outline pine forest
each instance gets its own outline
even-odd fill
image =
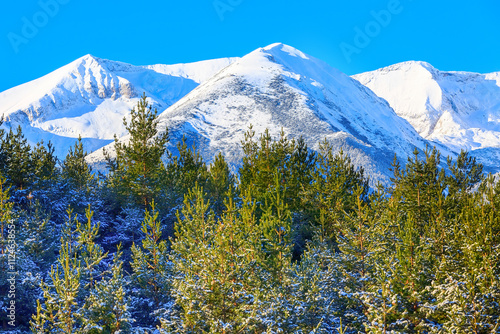
[[[258,135],[250,125],[241,144],[243,158],[237,167],[228,164],[221,153],[207,163],[185,137],[173,144],[167,132],[158,132],[157,113],[144,95],[125,123],[131,139],[126,143],[115,139],[114,149],[106,151],[106,172],[97,172],[88,164],[81,138],[60,162],[55,156],[51,142],[29,145],[21,129],[0,130],[0,331],[15,333],[439,333],[500,333],[500,183],[465,151],[454,160],[442,156],[436,148],[418,151],[404,163],[393,157],[391,184],[371,187],[363,168],[356,168],[348,155],[334,150],[325,139],[314,152],[301,138],[273,137],[268,131]],[[166,143],[177,145],[178,155],[168,151]],[[13,309],[17,330],[12,331]]]

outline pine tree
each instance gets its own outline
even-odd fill
[[[182,203],[185,195],[197,184],[202,187],[205,187],[209,179],[209,173],[206,165],[196,147],[189,148],[186,142],[186,138],[184,135],[182,139],[177,145],[178,155],[176,156],[170,154],[169,162],[167,166],[167,175],[168,179],[167,184],[173,188],[173,192],[172,207]]]
[[[242,167],[239,169],[241,190],[252,189],[252,195],[258,203],[263,204],[268,192],[274,187],[275,177],[280,177],[280,188],[286,188],[284,202],[293,214],[294,219],[293,238],[295,259],[299,258],[309,233],[309,221],[306,212],[310,205],[302,200],[304,188],[311,184],[311,171],[314,167],[316,159],[314,153],[309,151],[303,139],[288,139],[282,129],[278,138],[273,139],[267,129],[256,142],[255,133],[250,125],[242,145],[244,154]],[[256,212],[258,218],[263,214],[259,205]]]
[[[284,200],[286,196],[287,189],[282,189],[279,174],[275,174],[274,187],[269,189],[267,193],[262,207],[263,213],[259,223],[263,235],[263,248],[266,255],[266,263],[267,270],[271,275],[272,282],[279,284],[283,279],[289,262],[287,257],[291,255],[291,247],[292,243],[291,234],[292,223],[291,214]]]
[[[211,332],[232,333],[235,323],[232,317],[238,314],[239,305],[230,305],[231,297],[227,295],[231,292],[224,283],[230,285],[235,282],[227,275],[231,273],[225,258],[221,254],[223,250],[218,248],[216,237],[224,238],[223,230],[218,231],[216,217],[208,212],[209,204],[205,199],[202,188],[197,187],[190,191],[186,197],[182,211],[182,219],[179,214],[178,221],[175,227],[175,238],[172,242],[172,250],[171,257],[174,272],[173,293],[180,311],[178,323],[165,323],[164,327],[178,327],[180,332],[190,332],[194,333]],[[236,306],[235,311],[231,313],[231,307]],[[226,329],[225,324],[232,326]],[[226,297],[230,298],[227,304]],[[230,247],[239,245],[227,245]],[[239,241],[234,239],[233,243]],[[239,296],[238,292],[234,295]]]
[[[370,313],[368,329],[382,331],[390,330],[416,332],[425,330],[431,325],[426,316],[424,306],[432,298],[427,289],[433,278],[433,271],[442,253],[442,224],[446,210],[445,193],[447,186],[444,170],[440,168],[440,153],[435,149],[425,151],[425,159],[419,159],[419,152],[415,150],[413,158],[409,158],[403,171],[395,158],[393,165],[393,185],[388,191],[391,196],[382,215],[386,228],[381,237],[385,255],[379,258],[376,265],[377,271],[374,275],[385,279],[378,282],[378,294],[376,285],[371,295]],[[378,320],[385,319],[384,326],[380,328]]]
[[[444,169],[440,168],[440,154],[435,147],[431,151],[428,147],[425,152],[425,160],[419,159],[419,152],[415,148],[414,158],[409,158],[404,171],[401,171],[399,165],[395,162],[393,166],[394,177],[392,179],[394,185],[390,190],[393,200],[399,204],[404,213],[413,215],[420,232],[428,225],[435,220],[439,214],[439,209],[445,204],[443,200],[445,192],[447,188],[447,180]]]
[[[20,226],[18,236],[23,249],[29,256],[39,267],[44,269],[55,260],[55,254],[57,239],[56,227],[49,215],[45,213],[39,201],[35,201],[30,207],[27,212],[21,212],[18,219]]]
[[[350,158],[341,151],[335,156],[332,146],[326,140],[320,143],[316,167],[312,172],[312,181],[310,186],[305,188],[303,193],[309,214],[313,217],[312,221],[329,240],[334,242],[339,231],[339,220],[345,213],[350,214],[359,208],[359,200],[363,201],[367,201],[368,187],[368,179],[365,178],[363,169],[356,170]]]
[[[345,313],[342,307],[343,298],[339,292],[340,290],[337,283],[342,281],[338,268],[333,265],[336,254],[329,245],[322,237],[322,235],[318,235],[309,242],[299,262],[295,265],[293,285],[293,295],[295,302],[295,306],[291,316],[293,318],[292,323],[296,324],[298,329],[305,333],[334,333],[338,329],[340,320],[340,315]]]
[[[393,166],[394,184],[389,190],[390,198],[383,214],[385,225],[389,227],[382,235],[386,251],[385,256],[377,260],[377,275],[385,279],[378,283],[382,296],[372,293],[373,299],[369,311],[377,317],[370,319],[372,325],[366,328],[373,330],[373,323],[378,330],[393,330],[413,332],[426,331],[433,331],[439,328],[440,317],[428,310],[436,310],[436,298],[431,291],[431,286],[442,284],[449,271],[461,271],[458,267],[446,269],[445,263],[456,263],[456,259],[450,262],[450,255],[462,253],[456,239],[460,227],[459,218],[462,214],[463,205],[468,201],[473,184],[481,179],[480,174],[481,167],[463,153],[454,165],[449,158],[448,163],[451,174],[447,175],[441,166],[439,152],[435,149],[425,151],[425,159],[418,159],[419,152],[415,150],[414,157],[409,159],[403,170],[395,159]],[[389,321],[384,328],[377,327],[381,319],[379,315]]]
[[[301,287],[316,291],[314,298],[304,294],[296,299],[304,302],[309,298],[306,304],[315,312],[306,313],[311,320],[310,324],[316,324],[311,330],[331,332],[341,329],[346,332],[354,332],[361,329],[366,319],[363,299],[370,290],[370,283],[372,279],[373,256],[376,245],[372,237],[377,226],[375,211],[369,208],[368,181],[365,177],[362,169],[356,170],[350,159],[341,152],[335,155],[330,144],[325,141],[320,144],[320,151],[316,157],[317,164],[310,172],[312,176],[312,182],[304,186],[301,194],[312,224],[313,237],[301,258],[297,278]],[[299,317],[294,323],[301,322]]]
[[[233,196],[232,200],[234,200],[237,195],[236,178],[231,172],[229,167],[225,160],[223,155],[220,152],[215,158],[215,160],[210,164],[207,190],[212,209],[217,216],[220,217],[225,208],[224,202],[229,193]]]
[[[24,329],[36,307],[32,296],[39,292],[38,283],[41,275],[44,275],[54,259],[54,248],[52,223],[42,214],[38,201],[27,211],[17,209],[13,211],[13,204],[9,198],[9,191],[5,188],[5,179],[0,176],[0,227],[1,231],[0,240],[0,291],[4,291],[0,297],[0,309],[6,311],[5,307],[9,306],[11,298],[8,298],[12,275],[8,273],[15,272],[16,287],[15,296],[16,304],[23,307],[17,307],[16,314],[16,327]]]
[[[82,138],[79,136],[77,141],[74,146],[75,147],[70,147],[69,151],[62,165],[62,175],[64,179],[71,183],[79,190],[85,188],[87,184],[91,181],[93,177],[91,168],[85,160],[87,153],[83,148]]]
[[[86,292],[95,289],[95,280],[99,276],[98,267],[107,254],[103,254],[102,248],[94,242],[98,235],[99,226],[92,223],[93,212],[88,208],[86,212],[87,223],[81,224],[76,215],[73,219],[71,211],[68,211],[68,217],[61,243],[57,264],[52,266],[49,280],[40,282],[40,286],[43,292],[44,303],[37,301],[37,312],[30,324],[32,332],[41,333],[59,332],[64,333],[87,333],[83,328],[85,322],[98,320],[86,318],[87,314],[92,313],[92,308],[85,307],[84,302]]]
[[[308,280],[312,277],[305,267],[297,272],[292,264],[291,215],[284,201],[286,188],[282,188],[279,179],[279,174],[275,174],[275,181],[261,206],[262,215],[259,221],[255,218],[256,202],[251,196],[252,192],[250,188],[244,193],[241,206],[236,207],[230,195],[227,199],[225,212],[219,219],[208,211],[210,206],[200,188],[194,189],[187,198],[176,231],[176,237],[172,246],[172,259],[174,266],[174,295],[181,311],[178,322],[164,322],[164,328],[178,328],[179,332],[247,333],[303,331],[308,332],[318,328],[322,321],[321,317],[315,309],[319,304],[315,295],[319,286]],[[311,307],[305,308],[306,302]]]
[[[134,244],[131,246],[132,256],[131,268],[133,269],[132,282],[137,291],[135,295],[134,306],[136,313],[136,318],[139,323],[150,324],[154,322],[159,324],[159,320],[165,313],[169,311],[170,295],[170,265],[168,260],[167,245],[166,240],[162,239],[161,223],[158,218],[159,213],[155,208],[154,200],[151,205],[151,210],[146,210],[145,217],[142,224],[142,231],[144,238],[139,246]]]
[[[302,190],[302,186],[310,182],[310,170],[315,162],[315,158],[314,153],[310,152],[302,138],[297,141],[294,139],[288,139],[282,129],[279,138],[273,139],[267,129],[260,137],[258,141],[254,141],[255,133],[250,125],[250,127],[245,136],[242,146],[244,154],[243,160],[243,164],[239,171],[242,190],[249,188],[255,192],[253,195],[258,202],[262,202],[269,187],[273,187],[275,177],[278,173],[283,187],[287,188],[285,202],[293,213],[302,210],[299,194]]]
[[[477,193],[464,194],[461,200],[462,208],[461,213],[454,218],[452,227],[447,235],[447,245],[446,254],[442,257],[439,268],[431,289],[436,302],[428,304],[428,314],[442,324],[442,328],[434,328],[436,332],[494,333],[500,329],[500,313],[498,307],[498,301],[500,297],[500,287],[498,278],[500,273],[500,252],[499,246],[500,219],[498,214],[497,197],[500,189],[495,189],[491,176],[480,188]]]
[[[186,196],[185,204],[176,227],[175,239],[173,239],[171,257],[174,272],[173,291],[179,310],[177,317],[164,322],[163,327],[178,332],[200,333],[204,332],[217,333],[243,333],[264,332],[270,325],[263,320],[269,317],[272,310],[276,310],[278,288],[274,289],[273,299],[266,302],[273,283],[266,280],[274,278],[273,282],[283,280],[285,255],[278,252],[285,246],[279,243],[279,239],[271,231],[272,226],[271,217],[267,219],[267,241],[255,218],[255,202],[249,195],[243,196],[241,207],[237,208],[230,195],[227,199],[223,215],[219,219],[209,210],[210,204],[201,188],[196,187]],[[267,243],[267,252],[263,251],[262,244]],[[277,259],[270,258],[277,254]]]
[[[9,183],[17,189],[24,189],[29,185],[33,174],[33,170],[31,162],[31,148],[24,136],[21,128],[19,125],[15,134],[10,128],[10,130],[3,140],[2,145],[5,157],[4,166],[5,170],[3,172]]]
[[[130,135],[130,139],[128,144],[119,142],[115,135],[115,144],[116,158],[112,158],[108,152],[105,152],[105,156],[108,162],[108,167],[111,173],[108,181],[110,185],[122,199],[122,201],[126,201],[130,197],[145,208],[147,208],[153,199],[159,194],[164,176],[165,168],[162,161],[162,157],[166,151],[166,144],[168,140],[168,130],[160,134],[158,128],[157,109],[153,110],[151,105],[147,102],[147,97],[143,95],[136,108],[131,109],[131,119],[129,124],[124,117],[124,124]]]
[[[462,151],[454,163],[450,156],[447,160],[448,169],[450,170],[451,174],[448,181],[449,185],[449,196],[452,198],[457,198],[461,196],[464,196],[473,189],[473,187],[483,181],[483,166],[477,162],[475,158],[471,157],[466,151]]]
[[[260,264],[263,270],[260,274],[262,299],[259,304],[259,317],[264,320],[262,325],[266,326],[268,332],[289,332],[295,326],[292,321],[293,310],[297,306],[294,294],[294,285],[292,261],[292,218],[291,213],[285,201],[287,197],[287,188],[282,185],[279,173],[274,173],[274,185],[269,187],[261,207],[262,215],[259,220],[258,224],[261,235],[262,253]]]
[[[57,171],[56,167],[57,163],[57,159],[54,153],[54,148],[51,142],[49,141],[46,148],[42,140],[33,148],[31,158],[31,164],[33,171],[33,181],[40,183],[40,182],[49,181],[53,180],[56,177]]]
[[[18,210],[11,221],[16,230],[15,239],[17,245],[15,254],[16,258],[15,270],[17,274],[18,281],[16,287],[16,303],[23,306],[16,311],[16,318],[17,326],[21,328],[26,329],[32,314],[36,312],[36,302],[32,296],[40,294],[40,289],[39,284],[41,277],[45,275],[56,258],[55,254],[56,248],[57,235],[54,224],[44,212],[39,202],[37,201],[26,210]]]
[[[50,273],[50,283],[41,281],[41,288],[43,292],[44,301],[43,305],[37,300],[37,313],[33,317],[31,324],[31,330],[35,333],[50,333],[54,331],[67,334],[76,333],[84,333],[81,329],[82,320],[82,315],[79,311],[78,297],[81,287],[80,279],[81,275],[81,262],[74,253],[72,246],[69,241],[62,242],[57,265],[53,266]]]
[[[313,317],[301,318],[295,315],[304,314],[303,309],[302,296],[310,292],[310,288],[299,285],[306,282],[303,277],[299,279],[292,264],[291,214],[284,202],[286,195],[286,188],[282,188],[278,173],[275,173],[274,185],[268,191],[260,209],[262,213],[260,219],[256,219],[256,200],[251,196],[252,190],[248,188],[244,194],[241,206],[237,208],[230,195],[227,199],[223,215],[219,218],[209,211],[210,204],[201,188],[195,187],[186,198],[183,209],[176,227],[176,233],[172,245],[171,259],[173,263],[173,294],[179,309],[177,316],[165,320],[162,327],[181,332],[205,332],[218,333],[289,332],[300,324],[301,328],[311,329],[318,325],[319,320]]]
[[[83,330],[86,333],[122,333],[129,330],[133,321],[129,309],[129,299],[126,293],[125,285],[127,281],[123,274],[123,266],[121,246],[119,246],[117,251],[114,255],[113,263],[110,269],[102,274],[103,278],[98,282],[86,298],[82,313],[83,315]]]
[[[108,253],[104,253],[103,248],[95,242],[99,236],[100,223],[96,223],[94,224],[92,219],[94,214],[89,205],[85,212],[86,219],[86,223],[80,223],[76,215],[74,220],[76,228],[74,232],[76,235],[75,241],[78,246],[75,250],[82,260],[81,275],[82,281],[85,285],[86,288],[93,288],[95,281],[100,274],[100,269],[99,267],[102,261],[107,257]],[[71,218],[71,212],[68,220],[68,222]]]

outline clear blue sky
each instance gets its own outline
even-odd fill
[[[88,53],[100,57],[140,65],[147,64],[188,62],[230,56],[242,56],[256,48],[276,42],[286,43],[320,59],[348,74],[355,74],[407,60],[424,60],[443,70],[460,70],[482,72],[500,71],[500,2],[496,0],[455,1],[443,0],[359,0],[355,1],[317,0],[144,0],[140,1],[120,0],[21,0],[4,2],[0,14],[0,91],[42,76]]]

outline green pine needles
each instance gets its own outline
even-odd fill
[[[115,190],[115,195],[123,202],[131,200],[143,205],[143,208],[147,208],[160,191],[165,168],[161,160],[166,151],[166,144],[168,141],[168,131],[159,134],[157,127],[158,123],[157,116],[157,110],[152,108],[145,95],[143,95],[136,108],[132,109],[129,122],[124,118],[123,122],[130,135],[128,143],[120,142],[115,135],[115,152],[116,156],[112,157],[110,153],[105,151],[105,154],[111,174],[108,180],[110,187]]]
[[[29,329],[34,333],[210,333],[224,334],[265,333],[500,333],[500,183],[494,176],[484,176],[482,166],[465,151],[455,159],[442,159],[437,149],[416,150],[404,163],[394,157],[391,184],[371,189],[363,168],[354,165],[349,156],[325,140],[319,144],[317,153],[309,149],[302,138],[288,138],[284,129],[274,138],[268,130],[257,136],[251,126],[241,143],[243,155],[237,174],[221,153],[206,162],[190,136],[178,140],[175,153],[167,151],[168,129],[161,129],[157,113],[144,95],[124,123],[130,134],[127,141],[115,141],[114,150],[106,153],[109,174],[94,173],[86,161],[85,139],[79,138],[62,163],[56,160],[51,143],[29,146],[20,129],[0,132],[0,292],[11,290],[9,238],[16,240],[16,271],[16,323],[20,331]],[[0,309],[5,310],[11,301],[8,293],[0,295]],[[7,319],[2,318],[1,327],[8,328]]]

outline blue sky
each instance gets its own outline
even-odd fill
[[[136,1],[121,0],[22,0],[3,3],[0,13],[0,91],[42,76],[88,53],[100,57],[139,65],[159,63],[167,64],[202,60],[230,56],[242,56],[256,48],[276,42],[284,42],[324,61],[350,75],[408,60],[424,60],[443,70],[459,70],[481,72],[500,71],[500,4],[498,0],[455,1],[417,0],[359,0],[355,1],[315,0],[304,1],[288,0],[149,0]]]

